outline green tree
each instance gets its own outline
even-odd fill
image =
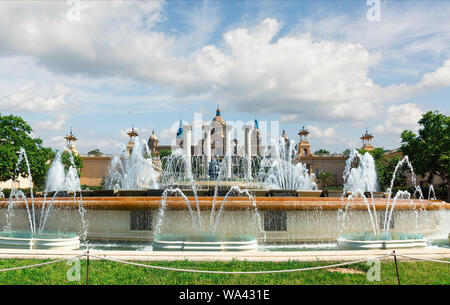
[[[330,155],[330,152],[328,150],[322,149],[320,149],[316,151],[315,150],[314,154],[319,155]]]
[[[324,189],[328,186],[336,183],[336,178],[332,173],[324,171],[322,171],[317,175],[316,179],[320,184],[322,187],[322,189]]]
[[[165,169],[166,169],[167,157],[169,157],[172,153],[172,151],[170,150],[163,150],[161,151],[160,152],[159,157],[161,161],[162,165],[162,168]]]
[[[4,116],[0,115],[0,157],[0,181],[7,181],[15,178],[16,174],[24,177],[28,177],[28,170],[24,159],[19,165],[17,172],[15,171],[21,147],[24,149],[30,166],[30,171],[34,185],[37,189],[42,189],[51,163],[57,154],[50,148],[42,146],[42,139],[31,137],[32,129],[21,117],[12,115]],[[72,163],[68,152],[64,152],[61,156],[61,160],[67,170]],[[74,160],[79,176],[82,166],[82,158],[78,155],[73,155]]]
[[[347,148],[347,149],[344,150],[342,154],[344,155],[342,156],[349,156],[351,154],[351,150]]]
[[[61,161],[63,164],[66,171],[74,164],[77,170],[79,176],[81,177],[81,170],[83,167],[82,157],[76,154],[72,154],[73,159],[73,163],[72,165],[72,160],[70,159],[70,155],[68,151],[64,151],[61,155]]]
[[[439,113],[439,111],[430,111],[422,115],[422,118],[417,122],[422,126],[418,131],[418,136],[409,130],[405,130],[401,135],[402,143],[401,150],[404,155],[407,155],[414,168],[416,174],[423,176],[427,176],[430,184],[434,176],[438,176],[443,180],[445,187],[449,186],[448,182],[450,173],[450,117]]]
[[[92,150],[87,153],[88,155],[93,156],[100,156],[104,154],[97,148],[97,149]]]
[[[25,149],[30,166],[30,170],[35,186],[42,187],[51,161],[54,157],[54,153],[51,148],[42,147],[42,139],[31,137],[32,129],[21,117],[10,115],[4,116],[0,115],[0,181],[6,181],[15,178],[15,168],[18,161],[19,153],[21,148]],[[28,178],[28,170],[25,162],[21,162],[16,173]]]
[[[172,153],[172,151],[170,150],[162,150],[160,153],[160,158],[166,157],[171,155]]]
[[[401,159],[401,156],[386,157],[386,151],[382,148],[375,148],[369,152],[360,148],[359,153],[364,154],[367,152],[371,154],[374,160],[378,183],[381,190],[385,190],[390,186],[395,169],[398,163]],[[398,171],[394,180],[393,187],[406,187],[406,173],[408,169],[405,163]]]

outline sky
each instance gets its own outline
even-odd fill
[[[77,139],[77,150],[83,154],[97,148],[105,154],[119,153],[128,140],[127,132],[134,126],[142,138],[148,139],[153,129],[162,144],[172,144],[180,120],[191,125],[196,118],[209,123],[219,105],[226,122],[251,122],[256,119],[268,128],[268,137],[285,129],[290,139],[298,141],[298,132],[304,126],[310,131],[309,140],[313,150],[324,149],[336,153],[361,146],[360,136],[367,130],[374,135],[373,146],[394,149],[400,147],[402,130],[417,131],[421,114],[431,110],[449,115],[450,106],[450,1],[389,1],[383,0],[317,1],[285,0],[278,1],[238,0],[204,1],[187,0],[183,1],[96,1],[90,0],[38,1],[0,1],[0,114],[5,115],[13,114],[23,117],[33,127],[33,136],[43,139],[45,145],[61,150],[65,143],[64,137],[72,129]]]

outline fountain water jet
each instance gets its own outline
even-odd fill
[[[376,174],[375,165],[373,159],[369,153],[362,155],[354,149],[347,161],[346,167],[344,173],[344,178],[345,184],[343,192],[343,200],[346,193],[350,192],[347,204],[342,214],[338,216],[342,221],[342,227],[345,228],[345,222],[347,219],[348,208],[354,197],[359,197],[363,199],[367,206],[370,220],[372,225],[373,233],[353,234],[341,234],[338,240],[338,246],[342,249],[373,249],[380,248],[384,249],[391,248],[422,247],[426,246],[426,242],[423,238],[423,235],[416,234],[394,233],[389,233],[389,225],[391,221],[395,204],[400,199],[405,199],[415,206],[411,199],[411,194],[406,191],[399,191],[395,194],[391,206],[390,203],[394,181],[398,170],[406,163],[411,171],[414,186],[416,181],[412,167],[407,155],[400,161],[399,161],[394,171],[389,190],[384,216],[383,231],[381,232],[378,226],[378,221],[373,193],[376,189]],[[370,191],[373,211],[371,211],[370,205],[364,193]],[[360,164],[355,168],[351,168],[352,163],[358,158]],[[424,198],[420,188],[416,186],[414,191],[419,193],[422,200]]]
[[[215,209],[218,191],[219,181],[223,178],[225,170],[225,162],[221,162],[219,176],[216,182],[212,206],[209,218],[209,230],[206,231],[207,227],[203,224],[197,190],[193,175],[185,172],[184,175],[189,181],[194,194],[196,214],[189,199],[180,188],[167,188],[163,194],[158,214],[156,226],[154,231],[153,248],[156,251],[173,250],[180,250],[187,251],[191,250],[202,251],[242,251],[257,250],[257,242],[254,236],[246,234],[235,234],[229,236],[218,233],[218,228],[222,213],[228,199],[233,193],[244,194],[253,202],[255,222],[257,223],[259,232],[264,232],[262,228],[260,219],[255,200],[248,190],[242,190],[237,186],[232,186],[224,197],[215,215]],[[194,234],[187,234],[161,233],[166,211],[166,201],[169,194],[177,195],[182,197],[188,209],[191,218]],[[179,167],[181,162],[186,162],[185,156],[180,153],[168,160],[173,165],[174,158],[178,158],[175,164]],[[189,171],[189,166],[181,166],[185,171]]]
[[[277,189],[286,190],[317,190],[317,186],[314,180],[314,174],[310,175],[306,166],[302,163],[295,160],[295,142],[293,141],[287,143],[282,139],[278,144],[275,140],[271,139],[270,151],[265,152],[265,157],[260,160],[260,169],[257,175],[257,180]]]
[[[80,240],[76,233],[69,232],[51,231],[44,231],[45,225],[50,211],[54,201],[58,193],[64,191],[71,191],[74,195],[74,202],[76,202],[76,192],[80,193],[79,210],[83,226],[83,241],[87,235],[87,224],[84,219],[85,208],[82,206],[81,189],[79,179],[74,163],[73,157],[69,150],[71,165],[66,175],[61,160],[61,154],[58,152],[50,168],[46,181],[46,188],[44,192],[44,199],[41,205],[39,221],[36,218],[35,200],[33,192],[32,178],[28,159],[25,151],[22,147],[19,152],[19,157],[16,166],[14,182],[17,179],[18,168],[22,161],[25,160],[28,172],[30,188],[31,209],[28,199],[22,191],[18,189],[14,183],[9,198],[6,216],[7,220],[4,230],[0,234],[0,247],[15,248],[44,249],[78,249],[80,245]],[[23,201],[26,209],[30,230],[28,231],[12,231],[12,223],[14,215],[14,207],[17,203]],[[54,192],[50,202],[47,204],[47,196],[49,191]]]
[[[150,150],[147,143],[144,141],[140,141],[139,137],[135,137],[134,146],[130,154],[125,150],[121,155],[113,157],[110,164],[106,181],[104,186],[108,189],[120,189],[124,190],[135,189],[155,189],[159,188],[158,177],[159,179],[159,173],[155,168],[155,160],[157,159],[152,158]]]

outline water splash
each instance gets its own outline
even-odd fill
[[[217,230],[223,209],[228,199],[233,193],[246,194],[252,204],[254,211],[254,217],[260,232],[264,232],[264,241],[265,239],[265,234],[261,223],[261,219],[257,208],[256,201],[247,189],[242,190],[237,186],[232,186],[227,192],[222,201],[216,214],[215,208],[217,204],[218,190],[220,183],[224,178],[226,169],[224,161],[220,162],[220,171],[215,184],[214,193],[209,220],[209,226],[204,224],[201,215],[198,194],[197,184],[192,173],[193,168],[188,166],[188,161],[182,151],[178,151],[163,161],[170,170],[163,177],[163,185],[168,185],[163,193],[154,232],[154,237],[161,235],[161,229],[167,207],[167,197],[170,195],[177,195],[182,197],[187,207],[192,220],[193,230],[197,235],[207,236],[215,236],[218,234]],[[194,205],[188,198],[180,187],[172,187],[179,180],[175,180],[171,172],[177,169],[178,178],[183,177],[183,180],[189,182],[188,188],[193,191],[194,199]]]
[[[343,196],[348,191],[356,193],[373,192],[377,191],[378,187],[377,176],[376,171],[375,162],[371,154],[367,152],[363,155],[359,153],[355,148],[350,154],[348,159],[347,159],[345,168],[343,174],[344,183]],[[353,166],[356,162],[357,166]]]
[[[265,157],[260,160],[260,169],[257,175],[257,180],[273,188],[287,190],[313,190],[317,189],[317,184],[314,182],[315,176],[314,174],[309,175],[309,171],[306,165],[296,160],[295,145],[294,141],[287,143],[282,139],[279,143],[272,139],[271,141],[270,150],[266,150]]]
[[[431,184],[429,188],[428,196],[428,200],[437,200],[435,190],[434,191],[434,186]]]
[[[399,161],[395,167],[388,191],[388,195],[386,201],[386,208],[381,220],[382,224],[378,225],[377,211],[375,206],[374,193],[378,189],[375,164],[372,156],[368,153],[361,155],[357,150],[353,150],[348,160],[343,174],[345,183],[342,196],[342,201],[348,193],[347,203],[344,209],[338,213],[338,219],[341,223],[341,233],[345,229],[347,220],[349,220],[348,213],[349,206],[358,198],[366,204],[374,236],[388,236],[395,206],[399,200],[406,200],[413,206],[416,217],[416,224],[418,224],[418,217],[419,213],[416,209],[417,202],[411,199],[417,196],[420,202],[424,199],[423,193],[420,186],[416,185],[416,177],[412,166],[407,155]],[[406,165],[411,173],[411,181],[414,186],[414,190],[413,194],[400,190],[393,196],[392,192],[395,179],[400,169]],[[370,193],[369,199],[365,194]],[[431,197],[431,189],[428,196]]]
[[[411,194],[409,192],[400,190],[395,194],[389,211],[390,200],[391,202],[392,193],[394,182],[398,172],[405,163],[409,169],[411,173],[411,179],[415,189],[414,194],[419,193],[419,201],[424,199],[423,193],[420,187],[416,183],[416,176],[412,165],[407,155],[403,159],[398,162],[394,170],[392,178],[390,183],[390,187],[388,189],[388,199],[386,204],[386,208],[385,215],[386,215],[384,224],[383,229],[384,234],[387,234],[389,230],[389,224],[391,221],[392,216],[395,205],[398,199],[402,197],[408,196],[409,200],[411,198]],[[414,209],[416,206],[414,202]]]
[[[41,206],[39,221],[37,221],[36,216],[35,201],[34,197],[32,177],[28,160],[25,149],[21,148],[19,152],[19,156],[15,170],[15,177],[9,198],[6,216],[7,220],[3,230],[7,232],[12,231],[12,224],[14,217],[14,208],[17,202],[24,202],[26,208],[28,221],[30,226],[30,232],[32,236],[43,232],[49,215],[56,197],[63,192],[69,192],[73,193],[73,200],[78,203],[82,224],[82,240],[86,241],[88,229],[88,225],[85,219],[84,215],[86,211],[82,203],[81,187],[79,178],[72,153],[68,151],[71,164],[66,173],[61,160],[61,153],[58,151],[49,169],[46,181],[43,200]],[[17,188],[17,180],[20,165],[24,160],[27,167],[30,189],[30,199],[22,191]],[[47,197],[50,192],[54,192],[49,203]],[[79,198],[76,197],[78,192]],[[31,207],[29,202],[31,199]]]
[[[136,137],[131,154],[125,151],[120,155],[117,155],[112,158],[108,171],[108,175],[105,182],[105,187],[108,189],[155,189],[159,188],[158,179],[160,174],[157,170],[156,165],[157,158],[152,158],[150,149],[145,141],[140,141],[139,137]]]

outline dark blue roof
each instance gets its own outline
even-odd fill
[[[258,121],[259,120],[255,119],[255,128],[258,129],[259,129],[259,126]]]
[[[176,135],[177,138],[182,137],[184,133],[183,130],[182,124],[182,120],[180,119],[179,127]]]

